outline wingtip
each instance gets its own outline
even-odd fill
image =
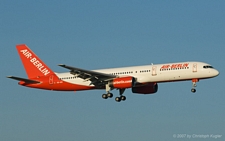
[[[64,64],[59,64],[58,66],[64,67],[66,65]]]

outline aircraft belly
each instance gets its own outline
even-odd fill
[[[164,73],[161,73],[156,79],[159,81],[172,81],[187,80],[192,78],[192,77],[188,72],[184,72],[180,73],[176,72],[168,72]]]
[[[94,86],[89,84],[92,82],[88,81],[84,81],[83,79],[78,79],[76,80],[63,80],[66,82],[73,84],[77,84],[85,86]]]

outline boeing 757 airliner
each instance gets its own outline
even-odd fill
[[[210,65],[206,63],[200,62],[180,62],[176,63],[156,64],[147,65],[141,66],[137,66],[117,68],[104,69],[94,70],[87,70],[62,64],[58,65],[69,70],[69,72],[59,73],[53,72],[30,48],[24,44],[16,46],[19,55],[21,59],[27,74],[29,78],[23,78],[12,76],[8,76],[8,78],[14,79],[19,81],[19,85],[28,87],[48,90],[63,91],[78,91],[96,89],[105,89],[106,93],[101,96],[105,99],[113,97],[113,94],[109,92],[114,89],[119,89],[119,96],[114,99],[118,102],[126,100],[126,98],[123,94],[126,88],[131,88],[132,92],[138,94],[155,94],[158,90],[158,83],[167,82],[180,81],[184,81],[188,80],[192,81],[192,87],[191,91],[196,93],[196,82],[202,79],[206,79],[218,76],[219,72]]]

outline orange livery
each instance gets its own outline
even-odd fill
[[[193,61],[191,62],[184,62],[161,64],[154,64],[141,66],[137,66],[117,68],[106,69],[92,70],[87,70],[83,69],[62,64],[58,65],[64,68],[69,70],[69,72],[61,73],[56,73],[51,70],[31,49],[24,44],[16,46],[18,52],[28,77],[29,78],[24,78],[13,76],[8,76],[8,78],[14,79],[19,81],[19,85],[26,86],[26,87],[58,91],[78,91],[96,89],[105,89],[106,93],[101,96],[105,99],[113,97],[113,94],[109,92],[114,89],[119,89],[119,96],[114,99],[118,102],[126,100],[126,97],[123,95],[125,90],[129,88],[131,89],[133,93],[140,94],[155,94],[158,90],[158,83],[166,82],[181,81],[191,80],[192,84],[191,92],[196,92],[196,84],[199,80],[204,79],[215,77],[219,75],[219,72],[210,65],[206,63]]]

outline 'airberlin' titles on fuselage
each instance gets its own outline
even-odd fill
[[[127,83],[131,83],[133,81],[131,80],[127,80],[123,81],[125,80],[121,80],[119,81],[115,81],[114,84],[120,84]]]
[[[34,57],[32,57],[32,54],[26,49],[24,50],[19,51],[22,52],[24,56],[28,59],[30,59],[30,61],[34,66],[38,68],[39,71],[40,69],[40,73],[41,72],[45,75],[47,75],[51,72],[41,63],[39,63],[41,62]]]
[[[189,67],[189,63],[186,63],[182,64],[174,64],[168,65],[164,65],[159,69],[172,69],[181,68],[185,68]]]

